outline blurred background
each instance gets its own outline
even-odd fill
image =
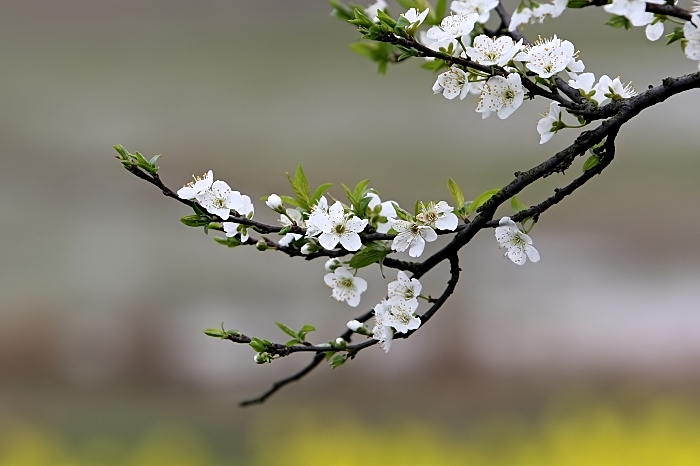
[[[369,176],[382,197],[409,206],[417,199],[449,200],[446,179],[453,176],[469,198],[509,182],[513,172],[531,167],[572,141],[574,129],[539,147],[536,123],[549,104],[541,99],[526,103],[508,120],[481,120],[472,97],[452,102],[430,92],[435,77],[414,62],[397,65],[380,77],[373,63],[348,49],[357,32],[329,16],[330,8],[323,0],[120,0],[6,0],[0,18],[0,334],[0,465],[276,465],[284,462],[309,465],[440,464],[511,465],[700,464],[700,285],[698,114],[700,94],[692,91],[644,112],[620,133],[617,159],[605,173],[545,215],[531,234],[543,260],[520,268],[503,258],[491,232],[485,231],[460,253],[464,275],[455,295],[434,319],[408,342],[399,340],[388,355],[374,347],[336,371],[324,367],[257,407],[242,409],[236,403],[265,391],[273,381],[303,367],[307,360],[302,354],[262,366],[253,364],[253,350],[203,336],[202,329],[221,325],[275,341],[283,338],[273,321],[299,328],[308,322],[319,330],[313,335],[320,343],[336,336],[354,316],[378,302],[387,281],[375,268],[360,272],[371,283],[358,311],[329,298],[322,264],[243,248],[230,250],[178,220],[190,211],[124,171],[114,157],[114,143],[149,156],[160,153],[161,178],[174,190],[206,169],[255,200],[271,193],[290,193],[284,173],[303,163],[312,184],[336,183],[330,194]],[[576,44],[589,71],[633,81],[637,89],[698,69],[677,47],[648,42],[641,27],[627,32],[603,26],[608,14],[594,9],[569,11],[553,22],[525,29],[529,38],[556,33]],[[527,204],[537,202],[581,171],[581,160],[566,175],[548,179],[519,196]],[[427,293],[438,294],[448,272],[441,268],[423,284]],[[272,222],[276,217],[258,200],[256,218]]]

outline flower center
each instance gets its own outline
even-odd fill
[[[342,235],[346,230],[345,225],[343,224],[336,224],[334,228],[334,232],[338,235]]]
[[[338,283],[340,287],[348,289],[354,289],[354,285],[353,280],[354,279],[346,277],[339,280]]]

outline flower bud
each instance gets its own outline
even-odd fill
[[[347,321],[347,326],[351,331],[356,332],[362,327],[363,327],[363,324],[360,322],[356,320],[352,320],[348,322]]]
[[[331,258],[326,262],[324,267],[327,272],[332,272],[339,267],[342,266],[342,262],[339,259],[335,258]]]
[[[262,352],[255,354],[254,359],[254,361],[258,364],[262,364],[266,363],[271,362],[272,359],[269,353],[263,352]]]
[[[264,251],[268,249],[269,247],[266,242],[261,240],[256,243],[256,248],[260,251]]]
[[[302,254],[307,255],[311,254],[319,250],[319,247],[315,244],[311,242],[308,242],[302,246],[301,251]]]
[[[346,348],[347,348],[347,343],[344,339],[339,337],[334,340],[331,345],[333,348],[342,350]]]
[[[282,202],[281,198],[277,195],[275,194],[271,194],[267,199],[265,202],[267,206],[273,210],[278,211],[282,206]]]

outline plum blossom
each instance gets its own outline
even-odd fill
[[[454,208],[450,206],[444,201],[440,201],[437,203],[430,202],[426,204],[421,203],[421,212],[415,217],[418,221],[430,226],[432,228],[442,230],[447,230],[454,231],[458,224],[458,218],[453,212]]]
[[[416,8],[410,8],[407,12],[401,15],[410,23],[409,28],[417,28],[426,18],[429,13],[429,9],[427,8],[420,13]]]
[[[386,325],[390,325],[397,333],[405,333],[410,330],[414,330],[420,327],[422,321],[415,314],[418,304],[417,300],[413,301],[408,301],[398,298],[390,298],[387,302],[389,306],[389,311],[383,323]]]
[[[386,300],[383,300],[374,307],[375,324],[372,330],[372,335],[374,339],[378,340],[381,348],[388,353],[393,339],[393,329],[388,323],[390,316],[389,312],[390,306]],[[350,321],[347,326],[350,327]]]
[[[491,11],[496,8],[499,2],[498,0],[455,0],[451,2],[450,9],[456,13],[467,14],[472,14],[474,13],[478,15],[477,22],[481,23],[485,23],[489,20]]]
[[[324,276],[324,281],[332,290],[332,297],[338,301],[344,301],[352,307],[356,307],[360,301],[360,296],[367,288],[367,282],[362,278],[354,276],[350,270],[344,267],[337,267],[333,273],[329,273]]]
[[[409,256],[418,257],[422,254],[426,242],[434,242],[437,238],[437,233],[429,226],[417,221],[395,220],[391,220],[392,227],[397,233],[392,242],[391,249],[400,252],[408,251]]]
[[[624,85],[621,82],[619,77],[612,80],[606,75],[602,75],[595,87],[595,93],[594,98],[601,106],[609,100],[616,101],[624,98],[628,98],[637,95],[637,92],[631,87],[631,83]]]
[[[512,262],[518,265],[523,265],[526,261],[526,256],[532,262],[538,262],[540,258],[538,251],[533,247],[531,238],[526,234],[520,231],[516,224],[508,217],[504,217],[499,221],[499,225],[495,230],[495,235],[500,248],[508,248],[504,256],[509,258]]]
[[[499,118],[504,119],[511,115],[523,102],[524,92],[521,81],[520,75],[516,73],[510,73],[507,78],[500,76],[493,76],[485,83],[477,105],[476,111],[482,113],[482,119],[488,118],[492,112],[496,112]]]
[[[317,223],[323,221],[328,215],[328,205],[325,196],[321,196],[321,197],[313,207],[306,222],[307,232],[307,236],[312,237],[317,236],[323,232],[316,227]]]
[[[422,286],[418,279],[410,279],[405,272],[399,271],[397,275],[397,279],[388,284],[388,300],[397,299],[405,301],[409,301],[417,307],[418,303],[417,299],[420,294]]]
[[[247,226],[234,222],[224,222],[222,226],[227,237],[232,237],[239,233],[241,242],[247,241],[249,237]],[[249,196],[245,195],[241,195],[241,202],[239,206],[236,210],[238,216],[252,219],[254,212],[254,207]]]
[[[364,197],[370,197],[371,199],[368,205],[371,212],[370,219],[370,223],[374,226],[378,233],[387,233],[391,227],[389,220],[397,217],[393,201],[388,201],[382,202],[380,198],[376,193],[368,192]]]
[[[574,79],[569,80],[568,84],[572,87],[579,90],[582,95],[587,98],[591,100],[595,100],[599,105],[600,103],[599,98],[604,97],[603,95],[596,92],[595,87],[595,75],[592,73],[582,73]]]
[[[466,47],[464,53],[477,63],[487,66],[504,66],[511,61],[516,54],[520,51],[523,41],[522,39],[516,43],[513,39],[507,36],[502,36],[496,39],[492,39],[482,34],[475,38],[471,47]]]
[[[270,194],[265,202],[268,207],[275,211],[279,211],[282,206],[283,205],[282,200],[279,196],[275,194]]]
[[[352,320],[347,322],[347,326],[352,332],[356,332],[361,328],[363,327],[363,323],[360,322],[356,320]]]
[[[365,10],[366,15],[375,22],[379,21],[377,16],[379,10],[385,10],[388,6],[385,0],[377,0],[376,2],[368,6]]]
[[[303,223],[302,213],[297,209],[291,209],[287,208],[284,214],[280,215],[279,222],[284,226],[301,226]],[[303,235],[289,232],[277,242],[281,247],[287,247],[294,241],[301,239]]]
[[[449,44],[463,37],[467,38],[473,29],[479,15],[475,13],[470,14],[455,14],[447,16],[442,20],[439,26],[433,26],[427,31],[426,38],[434,42],[433,46],[437,49],[441,47],[448,48]]]
[[[576,53],[573,44],[569,41],[565,40],[563,41],[555,35],[550,39],[541,39],[514,58],[519,61],[526,62],[525,66],[530,70],[536,73],[542,78],[548,78],[566,69],[570,65],[580,71],[583,70],[581,62],[577,62],[575,58]]]
[[[177,191],[177,195],[182,199],[190,200],[201,201],[205,192],[211,188],[213,181],[213,173],[211,169],[208,172],[200,177],[193,176],[193,180]]]
[[[231,209],[237,211],[245,209],[245,198],[237,191],[232,191],[228,184],[223,181],[218,180],[213,182],[210,188],[205,191],[198,202],[210,213],[218,216],[224,220],[229,218]]]
[[[541,135],[540,144],[543,144],[550,140],[557,131],[565,127],[562,122],[562,111],[558,102],[554,101],[550,103],[549,109],[549,113],[542,118],[538,123],[537,128],[538,133]]]
[[[362,232],[368,223],[368,220],[359,218],[350,213],[346,213],[342,204],[337,200],[328,210],[325,215],[312,215],[307,222],[309,228],[313,227],[315,232],[321,232],[318,241],[322,247],[329,250],[335,248],[339,242],[347,251],[356,251],[360,249],[362,245],[361,240],[358,233]]]
[[[332,272],[339,267],[342,267],[342,263],[339,259],[335,258],[330,258],[332,259],[327,260],[325,264],[324,265],[324,269],[328,272]]]
[[[664,23],[659,21],[660,22],[647,24],[645,30],[645,34],[647,38],[651,41],[655,41],[659,39],[663,35],[664,31]]]
[[[684,36],[686,41],[684,50],[687,57],[692,60],[700,60],[700,14],[693,14],[690,21],[686,22],[683,27]]]
[[[512,15],[508,30],[513,33],[520,25],[537,22],[541,23],[549,17],[555,18],[561,15],[566,8],[569,0],[554,0],[553,3],[548,3],[540,4],[533,9],[527,8],[520,8]]]
[[[436,82],[434,84],[432,89],[435,94],[441,94],[446,98],[451,100],[458,96],[463,100],[470,93],[470,84],[468,81],[468,74],[458,67],[453,65],[450,69],[438,75]]]
[[[604,10],[609,13],[625,17],[630,21],[633,26],[642,26],[650,24],[654,19],[654,14],[646,11],[646,3],[659,4],[664,4],[665,0],[613,0],[612,3],[604,6]]]

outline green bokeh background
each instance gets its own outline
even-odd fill
[[[325,1],[7,0],[0,16],[0,331],[0,465],[207,465],[305,463],[310,465],[435,464],[516,465],[699,464],[700,296],[697,123],[700,94],[690,91],[640,115],[619,134],[618,157],[606,173],[545,215],[532,234],[543,261],[518,268],[502,257],[491,234],[484,232],[461,254],[464,279],[440,315],[408,342],[397,342],[389,354],[371,349],[333,373],[325,367],[258,407],[239,410],[236,403],[267,388],[271,382],[305,365],[303,355],[257,367],[251,349],[205,337],[200,330],[220,324],[273,340],[283,337],[272,321],[316,325],[319,342],[334,337],[358,311],[329,299],[321,265],[248,249],[229,250],[177,220],[189,212],[121,169],[110,146],[118,143],[149,156],[161,152],[161,177],[175,189],[207,168],[252,199],[289,190],[284,174],[302,162],[312,183],[349,184],[368,177],[383,197],[409,206],[417,199],[448,199],[446,179],[453,176],[469,198],[510,181],[513,172],[529,168],[567,144],[575,133],[562,133],[542,147],[534,126],[547,101],[526,102],[509,120],[480,120],[471,97],[456,103],[431,94],[434,78],[415,63],[401,64],[380,77],[371,62],[347,49],[357,33],[333,18]],[[633,81],[637,89],[698,69],[676,46],[648,43],[641,28],[626,32],[602,26],[607,14],[593,10],[568,11],[556,21],[524,30],[530,38],[555,32],[576,44],[589,71]],[[564,177],[552,177],[522,193],[523,203],[536,202],[580,172],[580,162]],[[363,297],[363,310],[381,298],[385,281],[377,270],[365,270],[371,288]],[[440,270],[423,285],[430,294],[439,290],[447,270]],[[275,221],[261,201],[255,218]]]

